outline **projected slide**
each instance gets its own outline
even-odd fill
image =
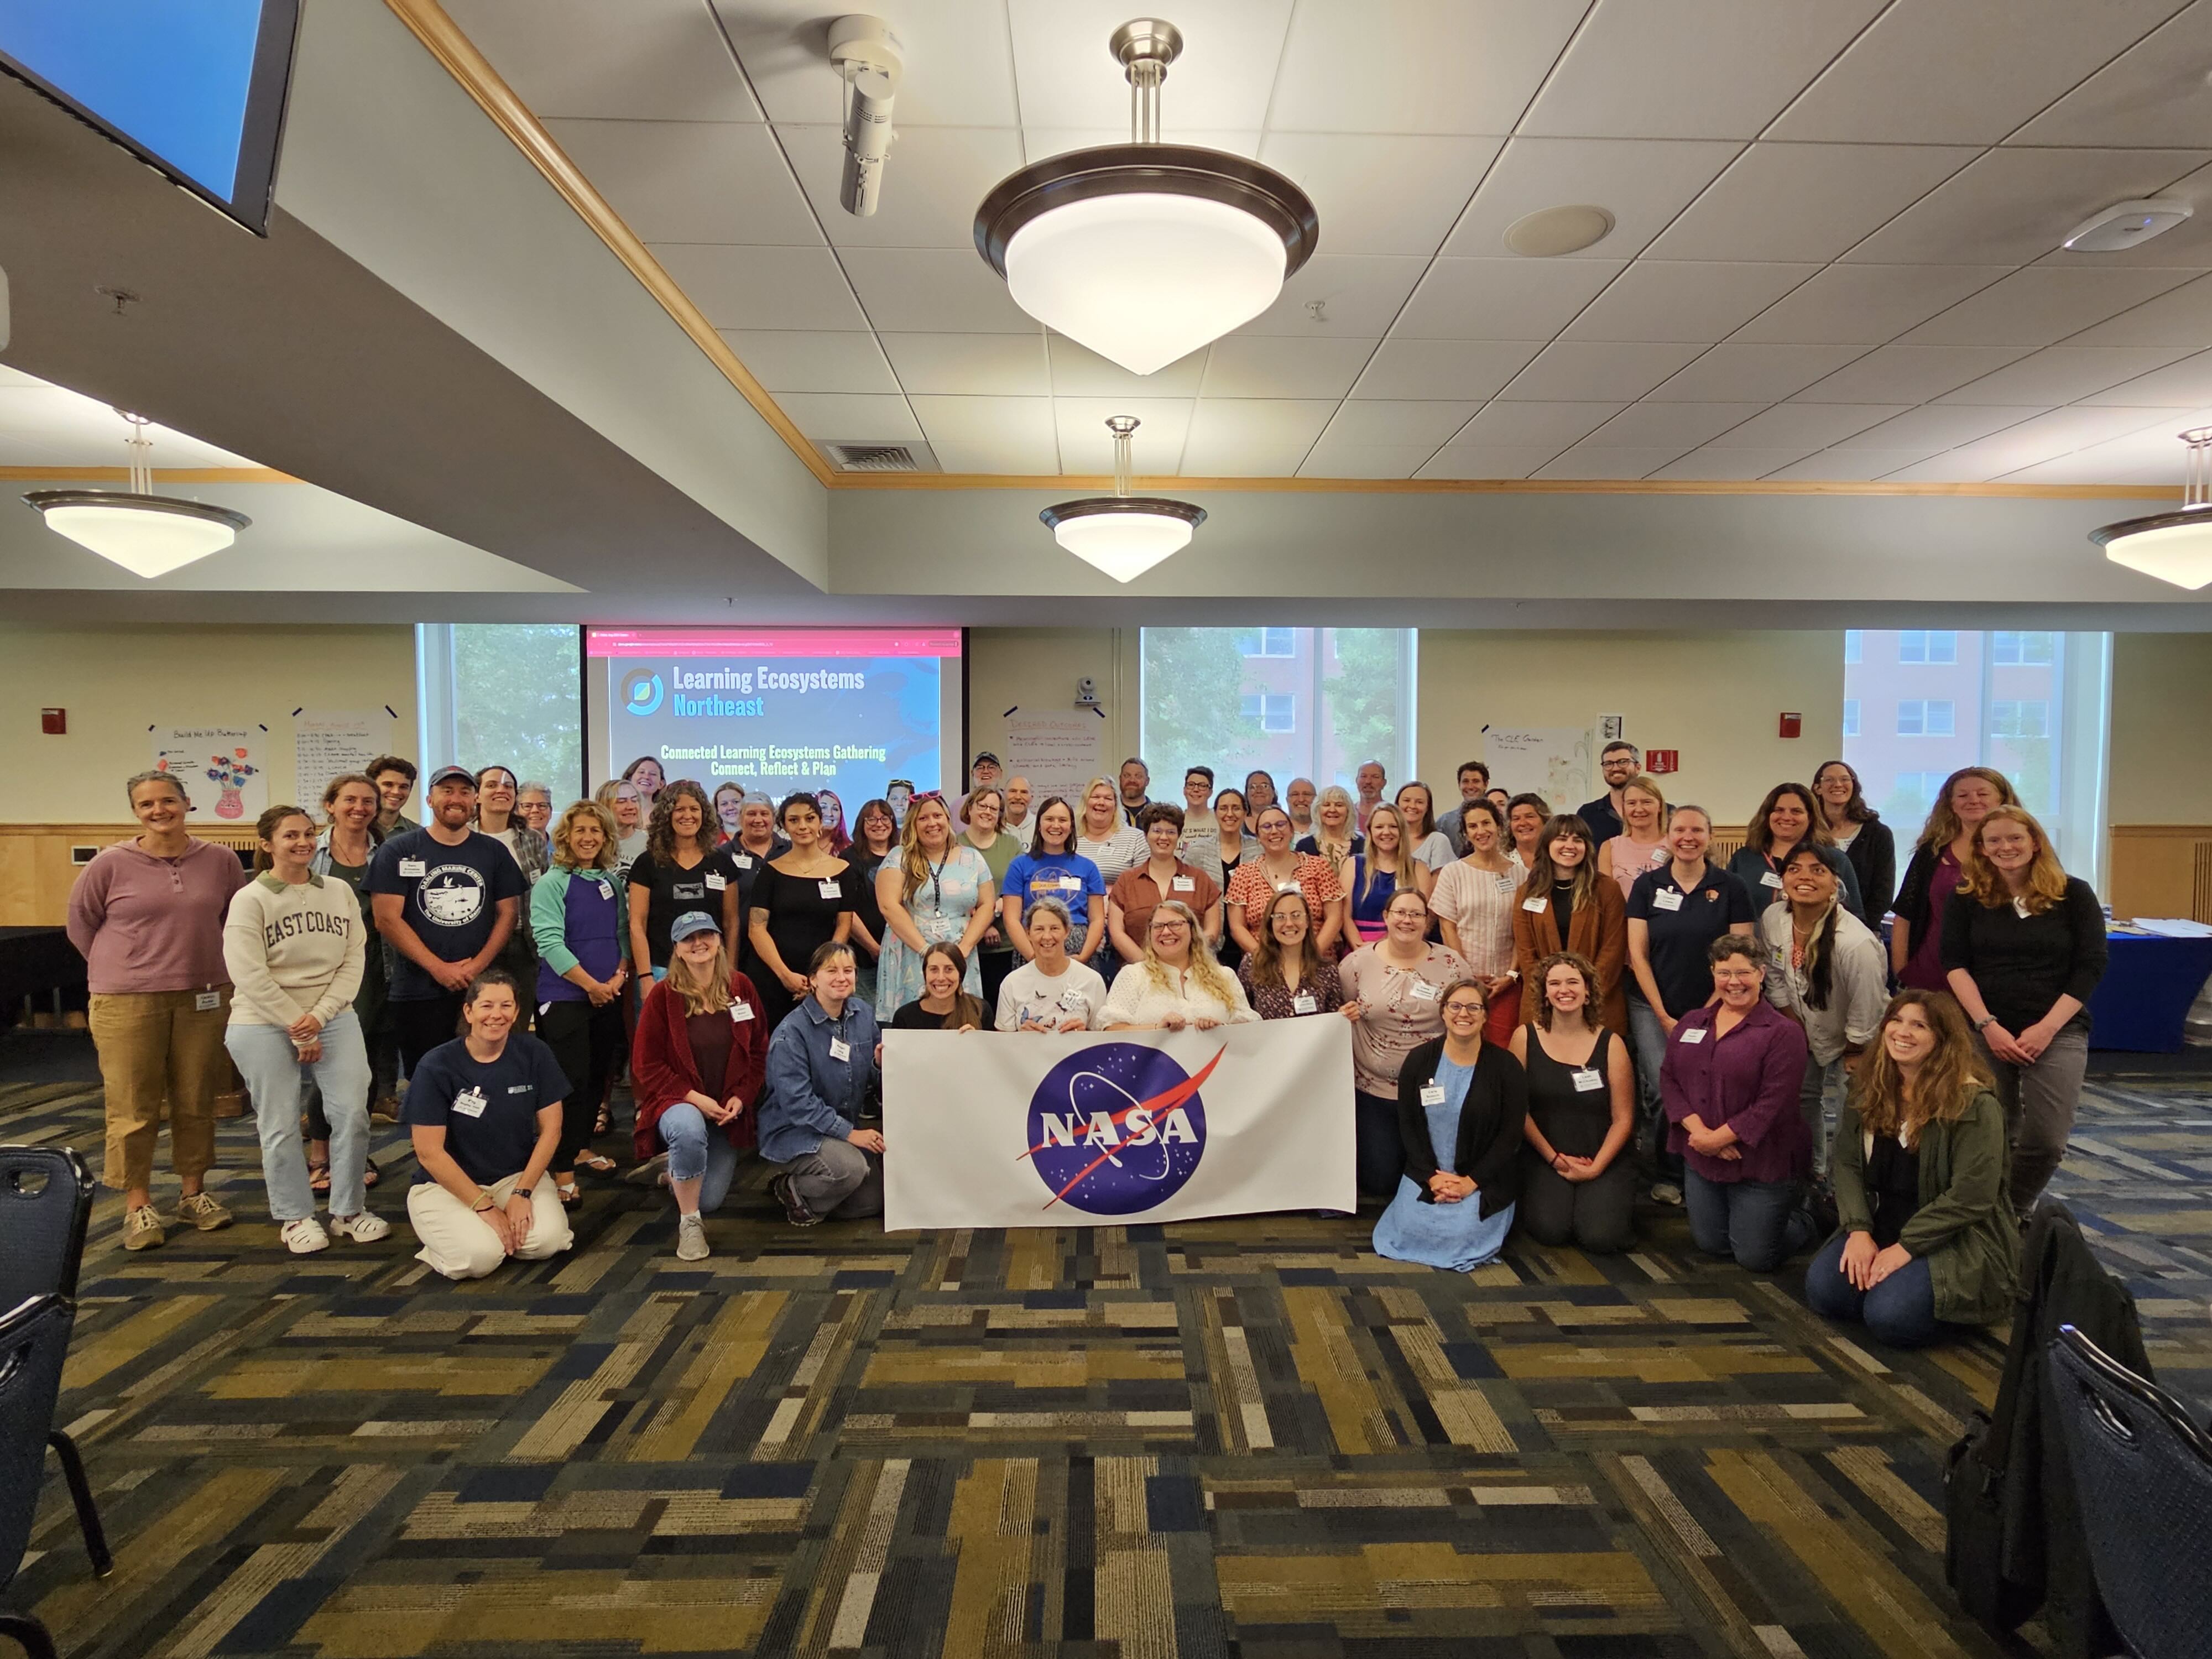
[[[692,777],[710,791],[728,781],[779,798],[795,790],[834,789],[851,812],[896,777],[910,780],[919,792],[938,787],[958,766],[944,754],[948,727],[957,750],[962,639],[958,629],[726,629],[592,628],[586,630],[596,779],[614,776],[640,755],[655,756],[668,778]]]

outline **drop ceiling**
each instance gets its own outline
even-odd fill
[[[1127,89],[1103,44],[1129,0],[873,0],[902,35],[908,59],[880,213],[861,221],[838,209],[840,84],[823,51],[829,9],[773,0],[445,0],[450,15],[810,440],[909,443],[951,474],[1100,474],[1111,467],[1105,416],[1138,415],[1137,470],[1151,477],[1374,479],[1632,479],[2161,483],[2179,478],[2178,430],[2212,414],[2212,0],[1182,0],[1167,12],[1188,42],[1164,93],[1165,136],[1251,155],[1299,181],[1320,210],[1321,250],[1267,313],[1203,351],[1139,380],[1021,313],[972,248],[973,210],[997,179],[1047,154],[1127,137]],[[2135,251],[2090,256],[2058,251],[2066,232],[2104,205],[2155,194],[2197,201],[2200,216]],[[1526,212],[1570,202],[1607,207],[1616,228],[1585,252],[1548,260],[1512,256],[1502,234]]]

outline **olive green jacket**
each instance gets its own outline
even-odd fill
[[[1932,1121],[1923,1129],[1918,1149],[1919,1207],[1902,1231],[1898,1243],[1913,1257],[1928,1261],[1933,1284],[1935,1316],[1946,1322],[1985,1325],[2003,1322],[2013,1311],[2020,1233],[2008,1190],[2008,1158],[2002,1109],[1994,1092],[1978,1092],[1957,1121]],[[1855,1103],[1841,1109],[1832,1161],[1832,1176],[1842,1233],[1872,1230],[1872,1212],[1865,1186],[1866,1138]]]

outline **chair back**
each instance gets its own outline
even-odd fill
[[[26,1299],[50,1293],[75,1297],[94,1191],[93,1176],[82,1158],[70,1148],[0,1145],[0,1310],[10,1309]]]
[[[2195,1659],[2205,1652],[2205,1632],[2212,1627],[2212,1576],[2204,1566],[2212,1557],[2212,1440],[2170,1394],[2111,1358],[2071,1325],[2064,1325],[2050,1351],[2045,1387],[2074,1479],[2098,1588],[2119,1634],[2137,1659]]]
[[[0,1589],[13,1579],[33,1525],[43,1484],[44,1463],[74,1319],[75,1304],[63,1296],[50,1294],[26,1300],[0,1317]]]

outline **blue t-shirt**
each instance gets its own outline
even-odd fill
[[[425,829],[395,835],[376,850],[367,883],[369,894],[401,896],[404,919],[433,954],[447,963],[464,962],[479,953],[489,938],[501,900],[522,898],[527,884],[513,855],[501,842],[474,830],[458,846],[440,842]],[[445,994],[445,990],[406,954],[394,950],[389,1001],[428,1000]]]
[[[538,1138],[538,1112],[561,1101],[569,1091],[566,1078],[550,1048],[534,1036],[511,1034],[497,1060],[480,1062],[471,1054],[463,1038],[434,1048],[418,1062],[404,1099],[404,1121],[446,1128],[446,1151],[471,1178],[484,1187],[524,1170]],[[417,1168],[415,1185],[433,1180],[428,1171]]]
[[[1103,897],[1109,889],[1096,862],[1079,854],[1024,854],[1014,858],[1008,866],[1001,896],[1019,896],[1024,920],[1030,906],[1036,899],[1054,896],[1066,905],[1078,932],[1087,927],[1090,897]],[[1079,937],[1071,942],[1071,951],[1081,943]]]

